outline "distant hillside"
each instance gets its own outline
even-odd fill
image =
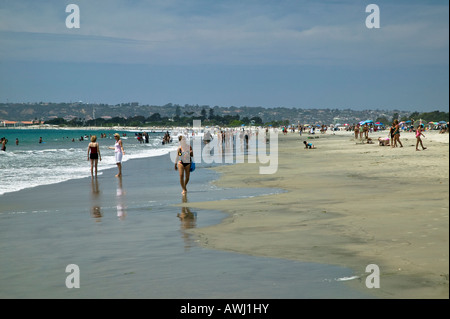
[[[307,109],[279,107],[275,108],[251,107],[244,106],[238,107],[225,107],[202,105],[179,105],[170,103],[162,106],[148,105],[140,105],[134,102],[117,105],[77,103],[0,103],[0,119],[14,121],[24,121],[39,120],[46,121],[58,118],[62,118],[69,121],[74,119],[84,121],[100,118],[108,119],[117,118],[143,117],[147,118],[153,115],[170,118],[181,117],[196,117],[209,118],[213,116],[239,115],[239,118],[260,118],[263,123],[278,121],[286,121],[292,123],[323,123],[327,124],[336,123],[354,123],[369,119],[375,120],[380,119],[390,122],[394,118],[407,119],[412,115],[417,116],[421,114],[395,110],[391,111],[383,110],[369,110],[357,111],[349,109]],[[438,112],[439,116],[448,119],[448,113]],[[436,117],[436,121],[443,120]]]

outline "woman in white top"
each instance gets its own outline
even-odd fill
[[[123,176],[122,175],[122,156],[125,154],[123,146],[121,138],[120,140],[120,136],[117,132],[116,134],[115,132],[114,137],[116,141],[114,147],[109,147],[109,149],[114,149],[115,151],[115,156],[116,162],[118,169],[118,174],[114,176],[119,177]]]

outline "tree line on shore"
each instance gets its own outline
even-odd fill
[[[215,115],[211,108],[209,114],[203,109],[200,116],[185,113],[182,117],[178,112],[174,117],[162,116],[158,113],[154,113],[148,117],[142,116],[126,117],[114,117],[109,119],[99,118],[86,120],[82,118],[75,118],[68,120],[61,118],[57,118],[45,121],[45,124],[63,126],[78,127],[101,126],[99,127],[129,126],[141,127],[160,126],[164,127],[171,126],[188,126],[192,125],[193,120],[201,120],[203,125],[229,127],[236,127],[244,125],[267,126],[271,125],[275,127],[286,126],[297,123],[292,123],[288,120],[283,120],[264,122],[259,116],[251,117],[240,117],[238,114],[234,115]],[[399,118],[398,114],[394,114],[392,120],[396,119],[403,121],[412,119],[417,120],[421,120],[427,123],[434,121],[449,121],[449,112],[434,111],[421,113],[416,112],[412,113],[408,118],[405,117]],[[374,120],[388,125],[391,122],[386,118],[378,118]]]
[[[277,126],[288,125],[289,121],[285,120],[277,121],[271,121],[264,124],[261,118],[256,116],[251,118],[245,117],[242,118],[238,115],[215,115],[211,111],[208,117],[202,110],[202,116],[184,116],[176,115],[173,117],[162,116],[158,113],[155,113],[148,117],[142,116],[137,116],[125,118],[123,117],[114,117],[109,119],[101,118],[86,120],[82,118],[74,118],[70,120],[66,120],[63,118],[57,118],[45,121],[44,124],[75,127],[81,127],[98,126],[102,127],[125,126],[139,127],[152,126],[160,126],[164,127],[171,126],[191,126],[194,120],[201,120],[203,125],[215,126],[234,127],[245,125],[253,125],[257,126],[268,125]]]

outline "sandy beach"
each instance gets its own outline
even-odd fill
[[[220,177],[212,168],[223,164],[208,164],[200,162],[189,184],[187,196],[182,196],[178,174],[174,169],[169,154],[156,156],[144,152],[145,148],[158,150],[156,145],[144,146],[130,139],[125,140],[127,156],[140,155],[123,163],[123,179],[116,178],[117,168],[106,165],[108,151],[102,152],[104,158],[99,165],[104,166],[96,180],[89,176],[89,163],[86,159],[85,147],[87,142],[55,141],[56,132],[47,135],[46,151],[37,149],[25,137],[33,139],[35,132],[26,132],[19,147],[12,144],[0,159],[3,166],[2,184],[7,172],[12,172],[18,184],[20,175],[8,166],[12,163],[21,162],[22,170],[30,173],[21,177],[35,178],[41,173],[48,178],[51,171],[44,170],[43,162],[52,163],[51,173],[68,174],[63,169],[70,160],[72,172],[80,161],[79,170],[86,177],[63,179],[51,183],[28,187],[0,194],[0,298],[79,299],[89,298],[138,299],[250,299],[294,299],[329,298],[362,299],[373,298],[370,294],[361,292],[338,280],[352,275],[352,269],[333,265],[259,256],[204,248],[190,230],[218,224],[228,215],[220,211],[189,208],[189,203],[207,200],[222,202],[222,209],[229,199],[245,199],[283,193],[282,189],[217,187],[211,183]],[[80,268],[80,289],[67,287],[67,266],[75,264]],[[77,144],[83,152],[76,151]],[[40,170],[33,169],[35,163]],[[52,162],[52,156],[59,160]],[[107,140],[101,144],[108,146]]]
[[[258,187],[281,188],[287,192],[261,197],[188,203],[191,207],[222,210],[229,215],[221,224],[189,230],[198,237],[201,244],[208,248],[245,254],[343,266],[353,269],[357,278],[346,283],[351,286],[380,298],[412,298],[437,299],[449,297],[449,203],[449,135],[436,132],[425,132],[424,145],[428,148],[423,151],[415,151],[415,133],[401,133],[403,148],[382,147],[376,142],[377,137],[387,135],[387,131],[369,134],[376,144],[355,143],[352,132],[325,133],[312,136],[295,134],[279,135],[278,171],[271,175],[259,175],[259,165],[245,163],[214,168],[222,175],[216,183],[222,187]],[[379,288],[368,289],[366,279],[372,273],[365,268],[370,264],[378,265],[380,271]],[[318,149],[305,150],[303,140],[311,141]]]

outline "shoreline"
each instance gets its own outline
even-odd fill
[[[281,259],[263,258],[203,249],[189,230],[218,224],[226,216],[223,212],[215,210],[188,210],[189,201],[213,200],[224,201],[235,198],[260,196],[270,190],[258,188],[241,190],[234,188],[219,189],[210,185],[211,181],[216,181],[220,176],[212,169],[197,170],[185,202],[180,193],[177,174],[170,163],[170,159],[167,155],[165,161],[158,158],[134,158],[124,168],[123,180],[113,177],[117,170],[113,168],[106,169],[97,179],[86,177],[50,185],[44,185],[2,195],[2,226],[0,250],[3,254],[0,296],[7,298],[154,298],[184,298],[189,295],[194,298],[220,299],[225,298],[343,298],[371,298],[366,294],[362,294],[332,279],[346,277],[350,269],[321,264],[300,263]],[[74,264],[81,266],[81,289],[71,290],[64,286],[64,270],[67,264]],[[188,212],[195,215],[195,220],[179,218]],[[158,173],[152,174],[152,170],[142,174],[149,166]]]
[[[225,212],[227,217],[218,224],[186,231],[200,247],[252,256],[265,257],[343,267],[354,270],[355,279],[344,282],[352,289],[381,298],[448,298],[448,134],[428,133],[424,143],[428,150],[421,152],[414,152],[415,137],[413,133],[401,135],[405,148],[380,147],[376,144],[355,144],[352,132],[336,132],[336,134],[299,135],[290,133],[285,136],[279,133],[279,165],[277,173],[272,175],[259,175],[259,165],[247,163],[209,167],[211,171],[220,173],[213,183],[234,193],[252,188],[279,189],[285,192],[261,196],[231,199],[223,192],[205,202],[202,196],[208,194],[207,190],[191,193],[189,203],[173,204],[178,206]],[[378,264],[381,272],[381,289],[368,290],[365,286],[365,267],[369,264]],[[309,140],[319,148],[313,150],[305,150],[302,140]],[[53,192],[40,199],[45,209],[49,207]],[[138,173],[135,180],[138,191],[146,183]],[[420,188],[416,181],[418,171],[421,181]],[[70,184],[79,184],[84,182],[79,180]],[[57,185],[46,189],[60,189]]]
[[[214,209],[226,212],[229,216],[218,225],[192,230],[204,247],[252,255],[344,266],[353,269],[359,279],[347,282],[350,286],[380,298],[448,298],[448,250],[448,206],[448,134],[428,133],[424,143],[428,150],[420,152],[415,152],[415,138],[413,133],[402,133],[403,148],[381,147],[376,144],[356,144],[352,132],[338,134],[320,134],[312,141],[318,148],[314,150],[304,150],[302,142],[309,136],[295,134],[279,135],[279,168],[275,175],[258,175],[257,166],[246,163],[214,168],[220,175],[217,185],[224,187],[267,187],[284,189],[285,193],[255,198],[189,203],[190,207],[202,209]],[[380,267],[380,288],[368,290],[365,285],[366,267],[371,263]]]
[[[32,125],[34,126],[29,126],[7,127],[0,127],[0,130],[15,130],[13,129],[21,130],[25,130],[29,129],[32,130],[47,130],[51,129],[56,130],[78,130],[83,131],[81,130],[92,131],[99,131],[103,130],[108,131],[114,130],[123,131],[128,131],[143,130],[141,131],[150,130],[157,130],[166,131],[169,127],[134,127],[123,126],[103,127],[96,126],[82,127],[64,127],[48,125],[38,126],[40,125]],[[178,127],[170,127],[169,129],[174,129]]]

